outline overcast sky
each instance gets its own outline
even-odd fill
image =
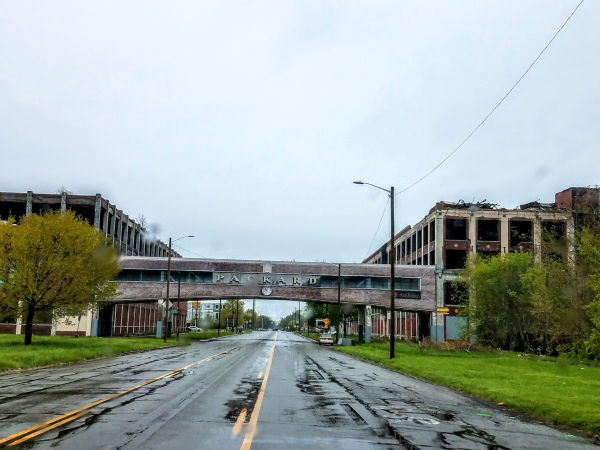
[[[184,256],[251,259],[360,262],[367,253],[387,200],[385,192],[351,183],[359,179],[399,190],[415,181],[453,150],[498,102],[533,61],[580,1],[535,1],[267,1],[42,1],[0,1],[0,148],[2,152],[0,191],[54,192],[62,186],[78,194],[100,193],[133,217],[142,212],[158,228],[161,239],[189,234],[197,236],[180,242]],[[509,208],[532,200],[553,201],[555,193],[568,187],[599,184],[600,54],[600,2],[587,0],[515,91],[458,153],[423,182],[397,198],[397,229],[420,220],[438,200],[487,200]],[[390,236],[387,215],[371,251]]]

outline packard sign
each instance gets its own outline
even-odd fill
[[[217,272],[213,274],[213,283],[217,284],[240,285],[276,286],[305,287],[320,287],[320,276],[292,275],[280,275],[249,273],[221,273]]]

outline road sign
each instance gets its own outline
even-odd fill
[[[192,303],[192,308],[200,308],[201,304],[201,302],[195,301],[193,302]]]
[[[327,326],[330,322],[328,318],[325,318],[323,321],[323,323]]]
[[[176,310],[171,310],[170,313],[172,314],[176,314],[179,312]]]
[[[448,315],[449,313],[449,308],[437,308],[437,313],[441,315]]]

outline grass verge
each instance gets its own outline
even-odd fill
[[[183,342],[184,341],[192,341],[205,340],[235,334],[230,331],[220,331],[220,333],[216,330],[208,330],[210,331],[196,332],[186,333],[180,335]]]
[[[337,350],[397,371],[424,379],[485,399],[522,411],[555,424],[581,429],[596,435],[600,433],[600,368],[579,365],[578,361],[565,358],[540,358],[520,355],[514,352],[470,352],[423,350],[414,345],[396,344],[396,359],[389,360],[389,344],[363,344],[351,347],[336,347]]]
[[[33,336],[33,343],[28,346],[23,345],[24,335],[0,335],[0,371],[15,369],[38,367],[89,359],[112,356],[118,354],[134,351],[155,349],[176,344],[174,337],[168,340],[166,344],[161,340],[153,337],[131,338],[97,338],[83,337],[77,338],[65,336]]]

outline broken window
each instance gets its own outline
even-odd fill
[[[561,239],[565,235],[564,228],[564,222],[548,221],[543,221],[543,233],[545,241],[556,241]]]
[[[532,239],[532,222],[528,220],[522,220],[514,221],[514,220],[510,222],[510,245],[513,247],[517,246],[522,243],[530,243]]]
[[[496,219],[490,220],[479,219],[477,222],[477,237],[478,241],[491,241],[495,242],[499,241],[499,227],[500,221]]]
[[[430,230],[430,238],[429,242],[434,242],[435,240],[435,222],[431,220],[429,228]]]
[[[500,251],[477,251],[477,254],[481,256],[481,257],[485,259],[489,259],[496,256],[500,255]]]
[[[461,269],[465,268],[467,256],[467,250],[454,250],[446,249],[446,260],[445,269]]]
[[[463,305],[467,297],[468,292],[465,284],[457,282],[444,282],[444,305]]]
[[[467,219],[446,219],[446,240],[467,240]]]

